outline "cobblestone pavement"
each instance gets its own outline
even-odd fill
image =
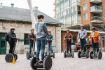
[[[77,53],[75,53],[75,58],[64,58],[62,53],[56,53],[56,57],[57,58],[53,59],[53,65],[51,69],[52,70],[105,70],[105,53],[103,53],[103,58],[101,60],[95,59],[91,59],[87,58],[89,59],[83,58],[77,58]],[[12,64],[6,63],[4,59],[6,57],[4,55],[0,55],[0,70],[32,70],[30,66],[30,60],[27,60],[25,56],[25,54],[23,55],[18,55],[18,59],[16,63],[17,64]]]

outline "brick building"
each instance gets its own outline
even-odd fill
[[[10,28],[14,27],[16,30],[16,32],[15,30],[18,40],[17,45],[16,52],[21,53],[25,51],[25,48],[29,46],[28,43],[28,33],[29,35],[31,28],[32,30],[31,20],[30,11],[27,9],[12,7],[11,7],[4,6],[0,7],[0,52],[1,54],[6,53],[6,50],[8,53],[8,43],[6,43],[5,39],[5,35],[8,31],[9,33]],[[48,29],[53,35],[54,36],[53,45],[54,46],[56,47],[57,52],[60,52],[61,51],[60,47],[61,49],[60,45],[61,47],[61,41],[60,43],[61,39],[61,29],[60,27],[61,23],[60,23],[54,19],[41,12],[38,10],[36,11],[34,10],[35,13],[38,13],[34,15],[36,16],[40,14],[44,15],[45,17],[45,23],[47,23]]]
[[[90,26],[90,30],[92,27],[96,27],[100,30],[104,29],[103,28],[103,21],[102,10],[103,12],[102,5],[102,0],[81,0],[81,12],[82,24],[85,25]]]

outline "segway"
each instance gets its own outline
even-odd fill
[[[36,56],[35,47],[35,43],[32,49],[31,48],[32,52],[31,53],[28,51],[27,50],[26,57],[28,60],[31,59],[35,54]]]
[[[43,61],[39,62],[41,61],[37,61],[36,57],[33,57],[32,61],[31,62],[31,67],[33,70],[42,69],[46,70],[50,70],[52,66],[52,60],[50,56],[46,56]]]
[[[100,48],[98,52],[97,49],[92,51],[90,53],[90,59],[96,59],[94,58],[102,59],[102,52]]]
[[[16,62],[18,58],[18,57],[16,53],[8,53],[10,54],[6,54],[5,59],[6,62],[8,63],[12,63],[12,61],[14,58]]]
[[[102,59],[102,49],[101,45],[102,47],[101,42],[101,38],[100,36],[99,45],[97,45],[101,47],[97,48],[93,48],[91,52],[90,53],[90,59]],[[95,47],[95,46],[94,45],[94,47]],[[98,49],[99,49],[99,50],[98,51]]]
[[[36,53],[37,52],[32,52],[31,55],[28,51],[26,54],[26,57],[28,60],[32,58]]]
[[[56,53],[52,52],[47,53],[46,51],[45,56],[49,56],[48,55],[51,57],[55,58],[55,54]]]
[[[69,57],[75,58],[74,57],[74,52],[73,51],[69,52],[65,51],[64,54],[64,58]]]
[[[78,58],[84,57],[89,58],[89,51],[86,47],[86,51],[82,50],[79,50],[78,53]]]
[[[55,58],[55,53],[53,52],[48,54],[50,55],[48,56]]]
[[[28,60],[32,58],[35,54],[36,56],[36,52],[31,52],[31,55],[27,50],[26,57]]]
[[[45,56],[49,56],[55,58],[55,54],[53,50],[51,51],[48,50],[48,48],[50,47],[46,46],[45,51]]]
[[[31,67],[33,70],[42,69],[46,70],[50,70],[52,66],[52,59],[50,55],[46,55],[45,53],[45,57],[43,61],[41,61],[37,60],[36,56],[33,57],[31,61]]]
[[[71,53],[69,49],[68,53],[66,48],[66,51],[64,53],[64,58],[69,57],[75,58],[74,57],[74,53],[75,45],[71,44]]]
[[[31,67],[33,70],[42,69],[46,70],[50,70],[52,66],[52,59],[50,55],[48,55],[49,53],[48,48],[46,46],[45,51],[44,57],[43,61],[41,61],[37,60],[36,56],[33,57],[31,61]]]

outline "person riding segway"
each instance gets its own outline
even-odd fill
[[[45,54],[48,55],[54,58],[55,58],[55,54],[53,50],[52,44],[53,36],[51,33],[52,32],[48,32],[47,40],[48,48],[48,53]]]
[[[14,31],[15,31],[15,28],[11,28],[9,33],[7,33],[5,38],[7,42],[8,42],[10,47],[9,52],[9,54],[6,54],[5,58],[6,62],[11,63],[14,58],[16,62],[17,58],[17,54],[15,52],[16,44],[17,40],[16,35]]]
[[[35,69],[42,68],[46,70],[50,70],[52,66],[52,60],[50,56],[49,55],[45,56],[44,52],[45,54],[45,52],[46,38],[48,34],[48,31],[46,25],[44,21],[44,16],[42,15],[38,15],[38,23],[35,24],[36,40],[37,42],[37,48],[36,57],[33,57],[31,61],[31,65],[32,69]],[[41,53],[41,60],[39,57],[40,51]]]
[[[26,55],[27,59],[29,59],[33,57],[34,54],[35,56],[35,45],[36,37],[34,33],[34,29],[31,29],[31,33],[29,35],[29,46],[30,44],[29,49],[29,53],[28,51]]]
[[[65,59],[67,57],[74,57],[71,46],[72,36],[72,35],[73,34],[69,33],[69,29],[66,34],[65,39],[67,47],[65,48],[67,48],[65,52],[64,51],[64,55]]]
[[[78,58],[84,57],[89,58],[89,51],[86,46],[86,42],[87,32],[85,28],[83,27],[85,26],[81,26],[81,30],[78,34],[78,37],[80,41],[80,46],[81,48],[78,53]]]
[[[90,57],[91,59],[96,58],[101,59],[102,58],[102,54],[101,50],[99,46],[99,33],[96,28],[93,28],[91,33],[90,36],[90,37],[92,41],[92,47],[93,49],[90,53]]]

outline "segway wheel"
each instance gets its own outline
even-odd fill
[[[93,59],[93,56],[94,54],[92,50],[90,53],[90,59]]]
[[[9,63],[11,63],[13,59],[14,55],[13,57],[13,54],[10,53],[5,56],[5,61]]]
[[[98,55],[98,59],[102,59],[102,52],[99,52]]]
[[[37,61],[36,62],[36,57],[33,57],[31,61],[31,67],[33,70],[37,70],[37,67],[35,65]]]
[[[13,54],[13,55],[16,61],[18,58],[17,54]]]
[[[26,54],[26,57],[29,61],[30,57],[30,53],[28,51]]]
[[[50,70],[52,66],[52,60],[50,56],[47,56],[44,61],[43,64],[43,65],[45,69],[46,70]]]
[[[78,54],[78,58],[81,58],[81,52],[79,50]]]

